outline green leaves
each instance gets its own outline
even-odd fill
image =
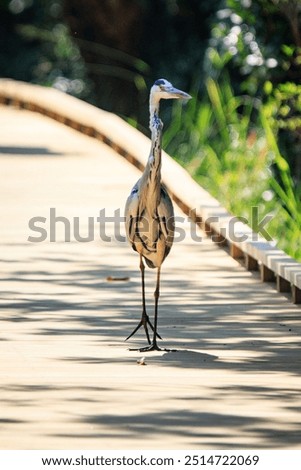
[[[185,115],[181,116],[181,108],[174,106],[172,125],[167,129],[165,142],[168,151],[191,173],[193,177],[236,216],[246,218],[252,225],[252,208],[257,207],[259,221],[268,215],[267,231],[277,242],[278,246],[292,256],[301,259],[301,248],[299,244],[301,233],[301,204],[299,194],[291,174],[289,164],[280,151],[273,117],[278,108],[274,98],[265,105],[248,96],[235,96],[226,74],[223,81],[219,83],[210,78],[206,82],[207,95],[200,100],[194,98],[185,111]],[[281,93],[290,93],[298,89],[288,86],[280,87]],[[272,85],[266,81],[265,89],[272,97],[274,92]],[[255,231],[259,226],[252,226]]]

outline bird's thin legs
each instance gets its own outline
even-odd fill
[[[153,340],[151,344],[149,346],[142,348],[139,349],[140,352],[155,351],[153,350],[164,351],[171,351],[171,350],[163,348],[163,349],[160,348],[157,343],[157,336],[161,339],[159,335],[157,334],[158,312],[158,307],[160,291],[160,274],[161,272],[160,267],[158,267],[157,274],[156,288],[154,293],[155,301],[155,310],[154,319],[153,336]]]
[[[157,270],[157,277],[156,288],[154,293],[155,301],[155,305],[154,324],[154,328],[153,343],[154,349],[157,349],[157,337],[156,337],[158,318],[158,306],[160,291],[160,274],[161,272],[160,265]]]
[[[151,344],[150,338],[148,330],[148,324],[151,329],[154,333],[154,327],[150,321],[146,311],[145,292],[145,275],[144,277],[145,267],[143,261],[142,255],[140,255],[140,268],[141,272],[142,288],[142,316],[140,321],[136,328],[133,331],[126,339],[126,341],[130,338],[143,326],[144,328],[148,343],[149,344]],[[161,339],[162,339],[160,335],[157,332],[156,335],[157,336]]]

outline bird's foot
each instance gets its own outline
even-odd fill
[[[149,319],[148,315],[145,313],[143,313],[140,321],[136,328],[133,331],[125,340],[126,341],[130,338],[143,326],[144,328],[148,343],[151,345],[151,343],[148,330],[148,324],[151,329],[154,333],[154,328],[152,324]],[[157,337],[162,340],[162,337],[156,331],[156,337]]]
[[[164,348],[160,348],[157,343],[158,342],[153,342],[148,346],[140,348],[131,348],[128,350],[133,351],[146,352],[157,351],[172,352],[176,352],[176,350],[172,349]]]

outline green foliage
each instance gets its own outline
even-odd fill
[[[105,0],[0,0],[0,76],[8,77],[56,87],[123,116],[133,123],[138,121],[138,127],[147,126],[147,91],[154,78],[164,76],[183,89],[191,88],[196,99],[190,101],[183,115],[181,105],[175,104],[171,112],[169,106],[162,110],[167,124],[164,136],[164,146],[191,174],[232,212],[249,220],[251,225],[252,207],[257,207],[260,216],[274,214],[267,229],[280,246],[291,255],[301,259],[300,236],[301,154],[301,39],[300,16],[301,0],[161,0],[126,0],[118,2]]]
[[[301,232],[301,205],[288,164],[280,152],[270,118],[270,106],[262,107],[257,99],[246,96],[235,96],[228,80],[224,78],[221,84],[209,78],[206,85],[207,93],[201,101],[195,100],[188,103],[180,128],[181,108],[175,104],[173,111],[173,125],[165,132],[164,142],[169,152],[191,173],[193,177],[225,206],[231,213],[248,220],[253,229],[257,229],[256,222],[252,220],[253,207],[257,207],[258,213],[261,218],[268,214],[273,216],[267,226],[267,233],[276,240],[277,245],[296,258],[301,259],[301,248],[299,244]]]
[[[30,24],[17,26],[17,31],[26,41],[31,42],[35,41],[40,44],[40,52],[38,60],[32,70],[32,81],[47,86],[53,86],[63,91],[82,98],[86,98],[89,92],[89,82],[86,76],[85,67],[78,48],[71,39],[69,31],[66,25],[58,22],[51,30],[38,27]]]
[[[274,82],[282,82],[297,73],[300,62],[300,54],[301,38],[299,18],[300,6],[300,0],[224,0],[222,8],[217,11],[207,55],[206,71],[216,79],[221,71],[228,70],[237,91],[244,91],[251,95],[260,96],[263,83],[267,80]],[[211,59],[216,50],[221,60],[221,64]]]
[[[262,194],[268,186],[269,173],[267,167],[267,154],[263,132],[254,126],[251,118],[256,102],[248,97],[238,97],[234,95],[228,80],[225,80],[221,86],[211,78],[207,80],[207,96],[200,102],[191,100],[188,104],[182,124],[183,129],[181,133],[175,124],[165,133],[164,142],[167,146],[167,150],[192,173],[196,180],[222,202],[232,213],[249,218],[252,205],[263,205]],[[179,141],[186,142],[181,145]],[[177,115],[175,122],[179,119]]]
[[[248,93],[254,95],[258,91],[259,74],[267,71],[264,63],[262,47],[258,42],[256,35],[255,23],[255,18],[250,9],[250,2],[245,2],[246,8],[235,2],[229,0],[224,3],[225,8],[218,10],[207,54],[207,60],[205,63],[206,70],[209,75],[216,79],[227,68],[235,85],[241,87],[241,83],[244,79],[244,88],[248,89]]]
[[[274,129],[277,133],[278,145],[288,161],[294,178],[301,182],[301,162],[299,157],[301,150],[300,113],[300,87],[295,84],[300,83],[301,75],[301,33],[300,22],[301,0],[224,0],[222,8],[217,11],[216,17],[209,46],[206,55],[205,72],[216,80],[228,72],[233,87],[237,96],[244,93],[258,98],[273,109]]]
[[[301,156],[301,104],[300,67],[301,63],[300,0],[224,0],[217,12],[205,58],[204,67],[206,82],[206,91],[200,100],[188,105],[185,127],[180,131],[177,121],[180,111],[174,110],[175,130],[169,129],[166,138],[169,151],[190,171],[192,175],[233,213],[248,219],[252,226],[251,207],[256,206],[261,216],[272,213],[273,217],[267,229],[282,249],[301,260],[300,236],[301,232]]]
[[[264,84],[264,90],[266,95],[265,102],[265,108],[267,117],[275,135],[277,136],[277,141],[282,153],[286,159],[294,178],[297,193],[301,195],[301,162],[300,158],[301,144],[301,86],[292,82],[287,82],[274,85],[269,81]]]
[[[0,3],[1,17],[0,39],[3,46],[0,52],[0,75],[26,81],[59,88],[64,91],[85,99],[91,99],[91,84],[87,78],[86,69],[78,47],[71,38],[69,29],[63,21],[62,16],[62,0],[11,0]]]
[[[272,120],[273,126],[277,131],[284,129],[290,131],[298,131],[301,127],[301,85],[290,82],[282,83],[274,87],[271,82],[266,82],[264,86],[264,90],[268,98],[265,106],[269,114],[269,118]]]

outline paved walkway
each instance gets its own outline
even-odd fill
[[[140,280],[137,255],[120,238],[125,232],[109,221],[98,222],[99,211],[105,208],[108,217],[123,206],[129,191],[139,175],[137,170],[106,146],[38,114],[0,106],[0,204],[1,236],[0,423],[0,449],[146,449],[275,448],[284,449],[301,448],[301,332],[300,309],[274,290],[272,285],[261,283],[257,276],[247,271],[207,238],[201,242],[191,239],[189,222],[180,222],[180,228],[187,230],[185,239],[175,244],[163,267],[159,327],[166,347],[176,348],[177,352],[156,352],[145,355],[146,365],[139,365],[142,354],[127,349],[146,344],[142,333],[127,344],[123,340],[132,330],[140,316]],[[148,299],[151,304],[155,272],[147,270]],[[95,229],[94,241],[85,242],[75,240],[88,235],[94,223]],[[39,242],[28,242],[28,237],[46,239]]]

